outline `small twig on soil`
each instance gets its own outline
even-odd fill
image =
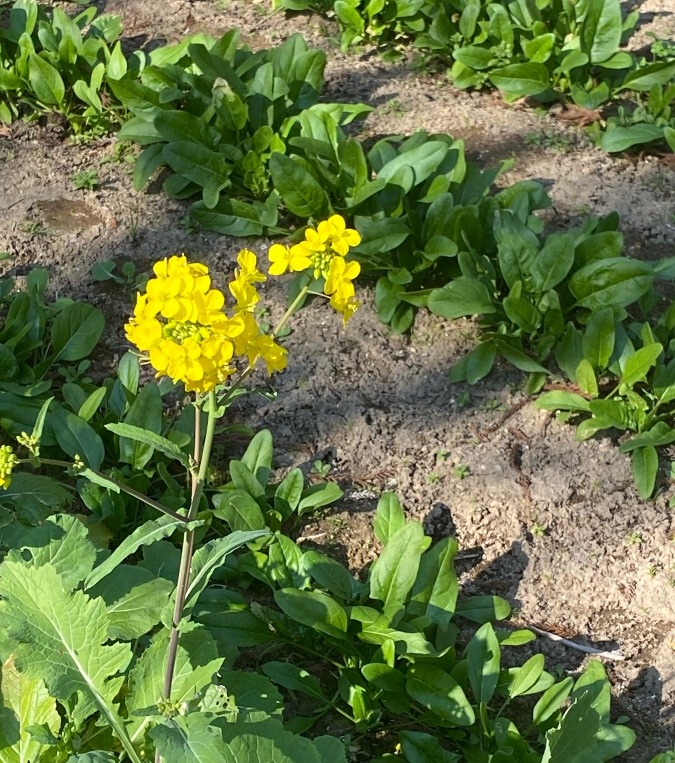
[[[526,624],[525,627],[540,635],[547,637],[551,640],[560,642],[569,647],[585,653],[592,654],[599,657],[613,660],[622,661],[626,659],[624,655],[617,651],[608,651],[600,650],[590,646],[582,645],[553,633],[544,630],[530,624]]]
[[[300,544],[307,541],[316,540],[322,538],[328,534],[325,532],[307,536],[302,536],[296,539],[296,544]]]
[[[532,399],[529,397],[525,397],[511,406],[497,421],[483,428],[474,427],[474,432],[481,442],[485,442],[491,440],[496,433],[506,422],[523,408]]]
[[[478,558],[483,555],[483,551],[473,551],[459,552],[455,558],[457,561],[461,561],[474,558]]]

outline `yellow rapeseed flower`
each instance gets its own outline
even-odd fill
[[[312,262],[308,254],[297,245],[291,248],[287,246],[279,244],[274,244],[269,248],[268,255],[271,264],[268,273],[274,276],[282,275],[288,270],[292,272],[301,272],[309,268]]]
[[[11,478],[11,474],[18,460],[14,454],[11,446],[5,445],[0,446],[0,487],[6,489],[10,486]]]
[[[271,246],[268,254],[271,264],[268,272],[272,275],[281,275],[288,270],[297,272],[311,269],[315,279],[325,278],[324,294],[330,297],[330,305],[343,316],[345,324],[361,304],[355,297],[355,289],[352,282],[360,272],[359,262],[347,262],[345,259],[351,247],[357,246],[362,241],[358,231],[346,227],[345,219],[339,215],[333,215],[327,220],[320,222],[316,229],[306,228],[304,235],[304,240],[290,247],[278,244]]]
[[[329,242],[330,247],[336,254],[345,257],[351,247],[358,246],[361,241],[361,236],[356,230],[346,228],[346,224],[344,218],[339,215],[333,215],[327,220],[319,223],[317,230],[318,238]]]
[[[270,372],[281,370],[286,366],[286,351],[261,332],[252,312],[260,297],[254,285],[267,279],[257,268],[257,256],[249,250],[242,250],[237,257],[238,267],[229,288],[237,303],[232,316],[225,313],[225,296],[221,291],[212,288],[208,268],[201,263],[189,263],[183,254],[160,260],[153,268],[156,277],[148,282],[145,293],[137,295],[133,316],[125,327],[127,338],[144,354],[159,376],[166,376],[185,385],[186,390],[204,393],[223,383],[235,370],[234,355],[247,357],[252,366],[261,358]]]
[[[265,281],[266,279],[263,273],[257,269],[257,258],[255,254],[248,250],[241,250],[236,260],[240,266],[235,272],[235,277],[229,285],[229,289],[236,301],[238,310],[252,311],[260,298],[254,284]]]

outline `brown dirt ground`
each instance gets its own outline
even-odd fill
[[[370,527],[378,493],[395,488],[411,517],[422,519],[432,535],[455,534],[465,554],[460,567],[465,591],[502,594],[514,604],[519,622],[533,624],[590,645],[622,651],[625,662],[608,662],[618,714],[628,715],[640,738],[625,763],[646,763],[675,739],[675,515],[668,503],[675,489],[665,481],[655,501],[638,500],[627,459],[607,436],[578,444],[572,430],[532,407],[524,396],[522,375],[504,366],[477,387],[449,384],[447,370],[472,344],[475,334],[471,321],[445,321],[421,313],[410,338],[395,337],[377,321],[367,293],[364,307],[345,331],[323,305],[311,304],[296,318],[288,370],[273,382],[279,397],[271,402],[246,402],[235,415],[273,431],[282,468],[323,457],[348,492],[340,509],[310,522],[302,530],[360,571],[378,551]],[[218,34],[236,24],[253,47],[270,46],[296,30],[329,52],[326,99],[362,100],[378,108],[366,120],[362,134],[407,133],[423,128],[465,138],[470,155],[486,166],[513,155],[517,161],[502,183],[531,178],[545,181],[555,202],[548,222],[559,227],[615,209],[620,213],[629,253],[650,259],[675,255],[675,171],[667,157],[613,158],[594,148],[583,135],[560,118],[539,115],[523,106],[506,107],[497,96],[454,91],[443,76],[417,73],[409,64],[386,65],[367,48],[345,57],[334,47],[335,26],[309,15],[270,15],[267,0],[163,0],[111,0],[97,3],[100,9],[122,15],[126,32],[138,44],[158,37],[174,41],[197,30]],[[231,272],[241,241],[185,229],[186,204],[166,199],[156,184],[140,195],[132,190],[129,164],[112,162],[114,137],[84,146],[72,145],[59,125],[16,125],[0,134],[0,248],[15,255],[4,271],[19,276],[38,264],[51,269],[55,294],[88,299],[105,310],[109,323],[105,366],[126,350],[120,329],[132,297],[90,278],[91,265],[105,259],[132,260],[142,272],[155,259],[181,250],[207,263],[217,272]],[[638,43],[650,42],[646,32],[675,37],[675,10],[671,0],[647,0]],[[583,662],[583,654],[542,638],[536,644],[560,670],[576,671]],[[104,186],[95,191],[76,191],[70,176],[81,169],[98,169]],[[283,303],[283,289],[271,287],[266,291],[275,314]],[[262,252],[268,241],[246,242]],[[467,466],[468,476],[458,479],[458,466]],[[554,136],[545,147],[542,135]]]

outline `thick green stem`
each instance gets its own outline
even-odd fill
[[[195,534],[193,530],[184,533],[179,574],[176,590],[176,594],[163,688],[163,697],[166,701],[170,699],[180,635],[180,625],[188,589],[193,555]],[[191,501],[186,521],[191,521],[196,518],[204,487],[215,432],[216,418],[216,401],[215,392],[210,391],[206,407],[208,419],[202,448],[201,425],[201,411],[197,409],[195,418],[194,437],[194,462],[199,465],[197,473],[193,470],[191,477]],[[160,761],[161,757],[156,753],[155,761]]]
[[[196,518],[206,476],[215,431],[216,415],[216,406],[215,393],[210,391],[207,406],[207,427],[202,450],[201,435],[201,419],[200,410],[196,411],[194,434],[194,462],[200,466],[196,474],[193,470],[191,482],[191,502],[186,521],[192,521]],[[184,534],[180,566],[169,646],[167,665],[163,690],[164,699],[170,698],[179,634],[179,629],[189,583],[189,578],[194,548],[194,530]]]

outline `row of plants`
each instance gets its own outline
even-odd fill
[[[8,312],[26,296],[45,316],[41,342],[51,363],[40,382],[22,366],[24,347],[3,392],[20,400],[0,418],[6,441],[0,449],[2,492],[0,587],[0,755],[7,760],[39,760],[45,763],[103,763],[139,761],[335,763],[363,753],[375,761],[544,761],[551,763],[611,760],[630,748],[636,738],[623,719],[610,720],[610,685],[601,663],[592,661],[576,678],[548,673],[540,653],[519,659],[511,650],[535,640],[532,632],[508,626],[509,604],[498,596],[462,596],[453,565],[459,547],[451,537],[432,545],[419,522],[410,522],[393,493],[381,496],[373,526],[383,550],[362,579],[319,550],[302,548],[292,538],[293,526],[306,514],[341,498],[336,484],[308,484],[298,468],[275,480],[272,436],[267,430],[256,434],[241,457],[229,460],[217,443],[228,438],[222,420],[254,367],[263,363],[270,373],[284,368],[287,355],[277,340],[305,296],[321,293],[346,320],[356,308],[353,280],[359,271],[344,264],[359,235],[331,217],[293,247],[270,248],[270,274],[300,273],[304,284],[274,330],[265,333],[253,316],[260,299],[255,285],[265,279],[252,252],[240,252],[228,308],[206,267],[177,256],[158,261],[126,327],[127,337],[161,378],[142,384],[138,355],[125,354],[115,377],[96,385],[81,374],[100,332],[70,319],[66,354],[57,322],[73,303],[44,304],[44,275],[30,276],[27,293],[3,291]],[[327,727],[339,729],[340,737],[322,733]]]
[[[118,135],[141,145],[133,180],[140,190],[163,165],[165,193],[175,198],[201,197],[191,207],[192,218],[201,226],[236,236],[288,233],[300,221],[319,219],[337,211],[354,220],[362,240],[354,252],[364,271],[377,279],[375,294],[377,314],[397,332],[408,331],[420,306],[448,319],[477,314],[485,339],[452,373],[453,380],[475,382],[488,374],[498,355],[530,374],[529,391],[540,391],[551,372],[561,370],[574,388],[568,393],[544,394],[538,405],[562,408],[582,421],[578,436],[588,437],[605,428],[637,434],[620,446],[632,454],[633,471],[642,497],[654,492],[658,468],[657,448],[675,440],[670,424],[670,383],[662,370],[670,367],[671,318],[663,316],[653,328],[634,323],[650,311],[646,299],[654,282],[672,277],[670,260],[652,265],[623,256],[617,216],[587,223],[580,231],[544,236],[541,221],[532,213],[551,204],[544,188],[535,182],[519,182],[496,193],[492,184],[510,164],[485,172],[464,157],[463,142],[422,131],[411,137],[387,136],[366,150],[359,140],[346,134],[343,127],[370,110],[363,104],[320,103],[325,56],[295,34],[277,48],[254,53],[239,44],[236,30],[215,41],[201,36],[155,50],[149,57],[132,57],[134,66],[111,62],[122,55],[117,42],[105,76],[106,86],[131,117]],[[10,13],[10,37],[27,28],[46,41],[49,24],[27,0],[19,0]],[[53,23],[61,26],[55,49],[63,52],[82,50],[79,28],[92,19],[89,10],[72,21],[56,13]],[[88,31],[99,55],[106,44],[92,25]]]
[[[408,331],[420,306],[447,318],[477,315],[485,339],[452,373],[453,380],[475,382],[485,377],[499,355],[530,375],[528,391],[539,392],[552,372],[563,372],[572,386],[569,392],[546,393],[537,404],[561,409],[580,420],[579,437],[589,437],[603,429],[618,429],[636,435],[620,446],[631,454],[636,483],[643,498],[654,493],[658,469],[657,448],[675,440],[670,424],[671,382],[663,369],[670,368],[671,319],[667,313],[652,328],[645,323],[653,283],[672,277],[672,262],[648,263],[623,256],[617,216],[589,222],[580,230],[546,236],[534,212],[551,204],[542,185],[525,181],[495,192],[493,183],[510,164],[486,172],[465,158],[463,142],[421,131],[409,138],[386,136],[367,149],[342,128],[371,110],[363,104],[321,103],[325,57],[295,34],[277,48],[253,52],[239,44],[235,29],[216,41],[200,35],[123,63],[118,41],[102,82],[130,118],[119,132],[119,139],[136,141],[142,149],[135,166],[134,183],[139,190],[163,167],[165,193],[176,198],[200,197],[191,205],[191,217],[201,226],[234,236],[288,234],[299,224],[338,212],[353,220],[362,240],[353,253],[366,273],[377,279],[375,294],[377,314],[397,332]],[[56,39],[55,48],[79,61],[88,39],[105,60],[106,44],[92,24],[83,43],[79,29],[93,18],[89,10],[72,21],[56,13],[57,36],[31,0],[18,0],[10,14],[9,35],[25,40],[29,30],[42,40]]]
[[[586,0],[576,3],[565,0],[515,0],[505,3],[469,0],[317,0],[272,0],[273,8],[293,11],[308,10],[329,15],[340,24],[342,49],[365,41],[378,47],[385,58],[396,59],[412,46],[426,57],[449,65],[448,74],[455,87],[478,89],[488,86],[498,89],[507,102],[528,97],[546,105],[555,101],[568,102],[588,112],[596,112],[593,133],[600,147],[609,152],[621,152],[633,146],[657,142],[675,151],[675,119],[671,105],[675,96],[675,51],[669,41],[656,39],[647,56],[624,50],[640,18],[636,9],[623,18],[619,0]]]

